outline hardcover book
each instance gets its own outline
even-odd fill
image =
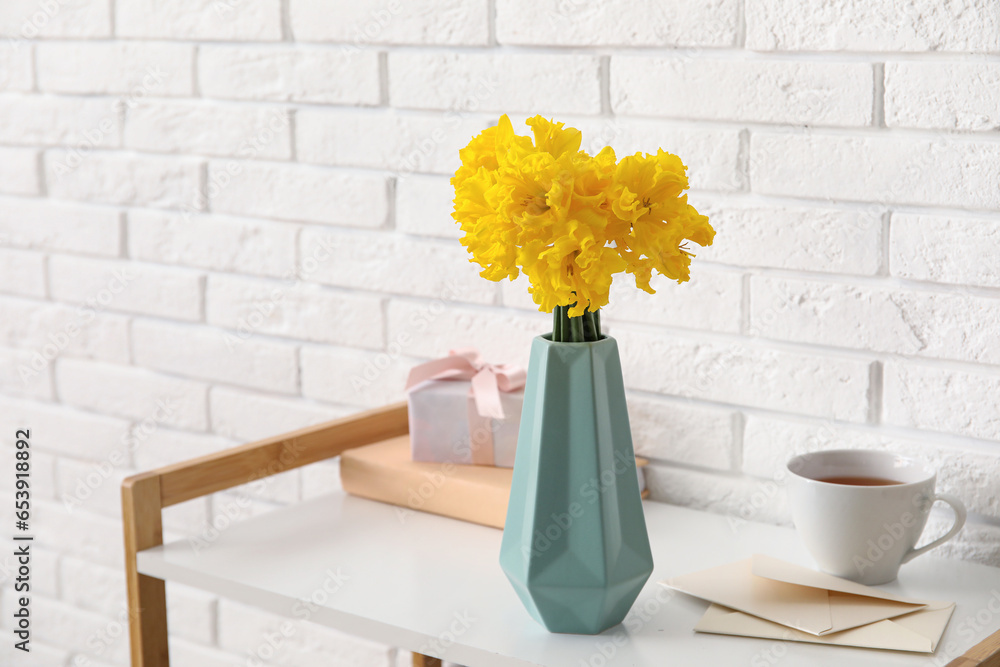
[[[512,477],[512,468],[446,463],[415,462],[411,458],[409,435],[399,437],[348,450],[341,455],[340,472],[343,488],[347,493],[413,510],[423,511],[502,529],[505,521]],[[649,461],[636,456],[642,498],[648,497],[642,469]],[[581,503],[597,498],[600,481],[595,479],[592,491],[581,490]]]

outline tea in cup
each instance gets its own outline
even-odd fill
[[[949,540],[961,530],[966,520],[966,510],[962,502],[952,495],[935,492],[936,472],[928,466],[914,459],[886,452],[866,450],[827,450],[793,457],[787,465],[789,473],[788,490],[793,521],[800,538],[821,569],[830,574],[868,585],[883,584],[895,579],[901,565]],[[955,523],[946,534],[924,546],[915,547],[927,521],[932,506],[937,500],[949,504],[955,512]]]

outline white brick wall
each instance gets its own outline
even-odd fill
[[[46,292],[45,265],[46,258],[43,254],[16,250],[0,249],[0,291],[36,297],[44,297]]]
[[[206,289],[206,319],[209,324],[237,330],[243,336],[249,336],[254,331],[298,339],[368,348],[381,349],[384,344],[383,333],[382,300],[373,296],[346,294],[303,282],[278,281],[236,278],[225,276],[211,276]],[[340,324],[335,327],[328,326],[331,318]]]
[[[27,47],[20,49],[6,49],[0,56],[0,90],[25,91],[31,90],[33,85],[32,66],[32,59],[33,49]]]
[[[267,49],[213,45],[204,47],[199,52],[198,71],[201,90],[205,97],[245,100],[268,100],[336,104],[378,104],[380,93],[378,56],[373,52],[354,54],[335,47],[300,48],[272,47]]]
[[[745,5],[746,27],[746,47],[757,50],[802,51],[922,52],[927,51],[994,53],[1000,51],[1000,8],[990,0],[969,0],[961,4],[961,11],[953,11],[950,5],[932,0],[916,0],[905,3],[886,2],[874,5],[866,0],[849,0],[835,5],[819,0],[747,0]]]
[[[439,114],[398,112],[391,110],[378,111],[302,109],[296,114],[298,159],[304,162],[342,166],[368,167],[410,174],[416,172],[451,174],[460,165],[452,137],[477,134],[487,125],[482,117],[464,117],[454,114],[443,117]]]
[[[179,159],[119,152],[89,152],[75,148],[50,150],[45,153],[46,180],[50,195],[56,199],[133,206],[143,206],[178,209],[196,202],[199,189],[201,162],[190,159]],[[86,170],[78,167],[84,160],[87,164]]]
[[[192,215],[144,210],[133,210],[128,213],[128,257],[153,263],[190,266],[218,271],[286,278],[296,275],[296,244],[299,231],[298,226],[251,219],[244,219],[218,215]]]
[[[12,148],[2,147],[0,151],[0,192],[5,194],[22,195],[36,195],[40,193],[40,181],[38,169],[39,152],[28,148]]]
[[[1000,245],[1000,226],[988,219],[976,218],[953,218],[941,216],[898,213],[892,219],[890,250],[890,274],[901,278],[967,286],[1000,287],[1000,267],[989,259]]]
[[[198,102],[180,102],[156,100],[139,102],[128,110],[123,142],[126,147],[144,151],[199,154],[215,156],[256,157],[263,159],[286,160],[291,157],[291,144],[289,111],[280,108],[254,107]]]
[[[129,2],[115,3],[115,16],[116,34],[123,37],[186,40],[234,40],[265,41],[281,39],[280,0],[243,0],[234,3],[214,4],[200,0],[179,0],[175,2],[163,3],[156,0],[130,0]]]
[[[533,112],[540,107],[553,113],[598,113],[601,108],[600,73],[599,58],[592,56],[553,54],[499,54],[462,51],[450,53],[402,51],[390,53],[388,57],[388,97],[391,105],[406,108],[445,110],[476,110]]]
[[[314,226],[302,230],[300,254],[305,257],[315,254],[325,246],[335,248],[332,260],[319,263],[315,271],[307,274],[310,280],[334,286],[433,298],[452,293],[452,299],[489,305],[495,302],[498,290],[496,285],[480,278],[476,269],[469,263],[467,252],[455,241],[428,240],[409,238],[398,234],[350,232]]]
[[[861,63],[766,61],[761,60],[745,61],[675,58],[622,57],[612,59],[611,82],[611,105],[615,113],[660,116],[673,118],[747,121],[768,123],[861,126],[871,124],[873,81],[871,65]],[[726,95],[715,94],[720,90],[727,91]]]
[[[136,364],[186,376],[285,393],[297,393],[298,382],[297,349],[292,344],[264,339],[260,336],[242,336],[240,330],[227,331],[213,327],[166,324],[150,320],[135,320],[132,328],[133,356]]]
[[[855,136],[822,132],[792,133],[761,132],[752,136],[749,161],[750,178],[753,190],[762,194],[832,200],[978,209],[1000,211],[1000,143],[962,136],[953,138],[871,133]]]
[[[888,126],[969,130],[992,130],[997,129],[1000,97],[1000,66],[991,64],[888,62],[885,67],[885,118]]]
[[[6,93],[0,95],[0,112],[5,121],[0,127],[0,138],[5,144],[50,146],[61,145],[74,146],[81,144],[89,148],[118,146],[120,139],[120,120],[112,99],[104,98],[51,96],[38,94],[30,95]]]
[[[121,249],[121,213],[111,208],[67,204],[37,199],[0,198],[0,238],[4,239],[5,246],[98,255],[117,256]]]
[[[154,264],[140,264],[123,260],[99,260],[66,255],[49,258],[49,285],[53,297],[61,301],[110,310],[149,314],[184,320],[200,320],[203,277],[197,271],[167,269]]]
[[[224,162],[211,161],[208,168],[208,198],[211,211],[295,221],[369,227],[383,227],[389,210],[388,182],[384,176],[367,172],[359,173],[336,169],[231,160]],[[331,199],[329,192],[337,192],[341,195]]]
[[[487,0],[421,0],[405,2],[398,0],[383,2],[364,0],[336,7],[336,11],[332,13],[329,3],[318,0],[289,0],[291,33],[297,41],[312,42],[396,44],[487,45],[490,39],[488,19],[491,8]]]
[[[699,250],[689,285],[654,279],[655,296],[618,281],[603,319],[620,344],[637,449],[652,460],[646,477],[654,498],[755,520],[789,522],[777,475],[790,455],[824,447],[868,447],[923,456],[940,469],[940,486],[967,501],[972,522],[940,555],[1000,565],[1000,345],[1000,140],[1000,5],[993,0],[887,2],[806,0],[353,0],[2,0],[0,4],[0,427],[32,427],[37,454],[39,569],[47,575],[36,599],[38,658],[50,664],[126,665],[126,643],[120,634],[106,647],[93,639],[120,626],[122,590],[117,484],[126,475],[399,399],[409,366],[453,348],[475,343],[489,359],[525,363],[531,338],[550,326],[528,297],[523,280],[497,285],[482,280],[457,241],[448,178],[458,164],[457,149],[506,111],[517,126],[537,112],[582,129],[588,151],[612,145],[620,155],[662,147],[680,155],[689,168],[692,201],[719,230],[715,246]],[[193,591],[170,587],[173,661],[210,667],[243,663],[279,619]],[[164,516],[169,539],[194,535],[233,508],[244,517],[337,488],[337,463],[329,462],[170,509]],[[280,663],[394,667],[408,662],[406,653],[299,623]],[[4,618],[11,597],[0,592]]]
[[[28,40],[40,37],[49,37],[72,38],[76,37],[91,38],[107,37],[111,35],[111,0],[69,0],[57,3],[55,7],[50,3],[44,5],[36,0],[11,0],[0,5],[0,35],[17,39]]]
[[[119,94],[143,91],[147,94],[159,96],[167,95],[190,96],[193,91],[193,71],[194,49],[191,45],[171,43],[139,42],[77,42],[68,41],[39,43],[35,52],[38,86],[41,91],[60,93]]]
[[[599,3],[588,3],[581,0],[496,0],[497,38],[501,44],[580,46],[683,46],[727,47],[736,44],[739,27],[740,3],[735,0],[724,0],[708,3],[691,0],[664,3],[653,0],[611,0]]]

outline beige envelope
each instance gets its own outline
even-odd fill
[[[809,634],[817,638],[890,619],[924,609],[942,611],[941,604],[905,598],[766,556],[756,555],[749,559],[659,582],[680,591],[755,617]],[[941,625],[941,632],[950,615],[950,610]],[[711,617],[717,624],[719,614],[714,612]],[[941,613],[932,617],[938,619]]]
[[[696,631],[701,632],[823,644],[930,653],[934,652],[955,607],[955,603],[931,602],[922,610],[835,633],[818,636],[809,634],[753,616],[712,604],[695,627]]]

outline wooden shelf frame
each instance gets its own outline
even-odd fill
[[[247,483],[312,463],[336,457],[346,450],[409,433],[406,402],[364,412],[135,475],[122,482],[122,501],[131,660],[132,667],[169,667],[169,660],[165,581],[138,573],[135,556],[139,551],[163,544],[162,509],[183,502]],[[413,667],[440,667],[441,660],[414,653]]]

